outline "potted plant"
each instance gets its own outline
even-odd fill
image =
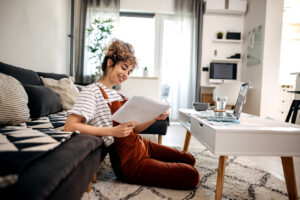
[[[109,41],[110,37],[109,37],[112,33],[114,26],[112,25],[114,21],[112,18],[108,18],[110,19],[94,19],[94,20],[90,25],[88,29],[87,27],[88,51],[89,51],[91,56],[89,58],[95,65],[95,73],[91,75],[91,82],[95,82],[99,80],[101,75],[101,63],[104,56],[104,48],[108,41]]]
[[[222,39],[223,37],[223,32],[218,32],[217,35],[217,39]]]
[[[143,69],[143,76],[146,77],[148,76],[148,69],[146,65]]]

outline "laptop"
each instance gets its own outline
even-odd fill
[[[249,82],[242,84],[239,92],[237,100],[232,113],[230,112],[213,112],[213,111],[208,113],[205,111],[203,111],[207,113],[201,113],[201,111],[198,115],[199,117],[208,119],[209,120],[227,122],[232,122],[239,119],[240,116],[242,111],[242,108],[246,100],[247,94],[248,89],[250,84]]]

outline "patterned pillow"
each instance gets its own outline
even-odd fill
[[[28,101],[28,97],[23,87],[20,82],[11,76],[5,75],[7,74],[0,73],[0,125],[15,125],[29,120],[30,115],[29,113],[29,109],[27,105]]]

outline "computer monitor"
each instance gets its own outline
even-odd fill
[[[219,63],[214,62],[210,63],[210,71],[209,76],[210,82],[221,82],[224,80],[236,80],[237,78],[237,64],[235,63]]]

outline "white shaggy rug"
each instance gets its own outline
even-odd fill
[[[214,199],[218,164],[218,158],[211,154],[208,150],[203,148],[204,149],[190,150],[188,151],[193,154],[196,159],[196,167],[200,173],[200,181],[197,188],[193,190],[175,190],[122,183],[123,182],[117,181],[112,169],[108,157],[101,164],[99,168],[98,179],[96,183],[92,185],[92,190],[88,193],[84,193],[82,200],[94,199],[109,200],[125,199],[136,200],[176,199],[181,200],[195,199],[208,200]],[[225,177],[223,189],[223,199],[273,199],[275,200],[288,199],[285,183],[275,177],[269,173],[261,169],[254,166],[254,165],[236,157],[228,160],[225,169]]]

